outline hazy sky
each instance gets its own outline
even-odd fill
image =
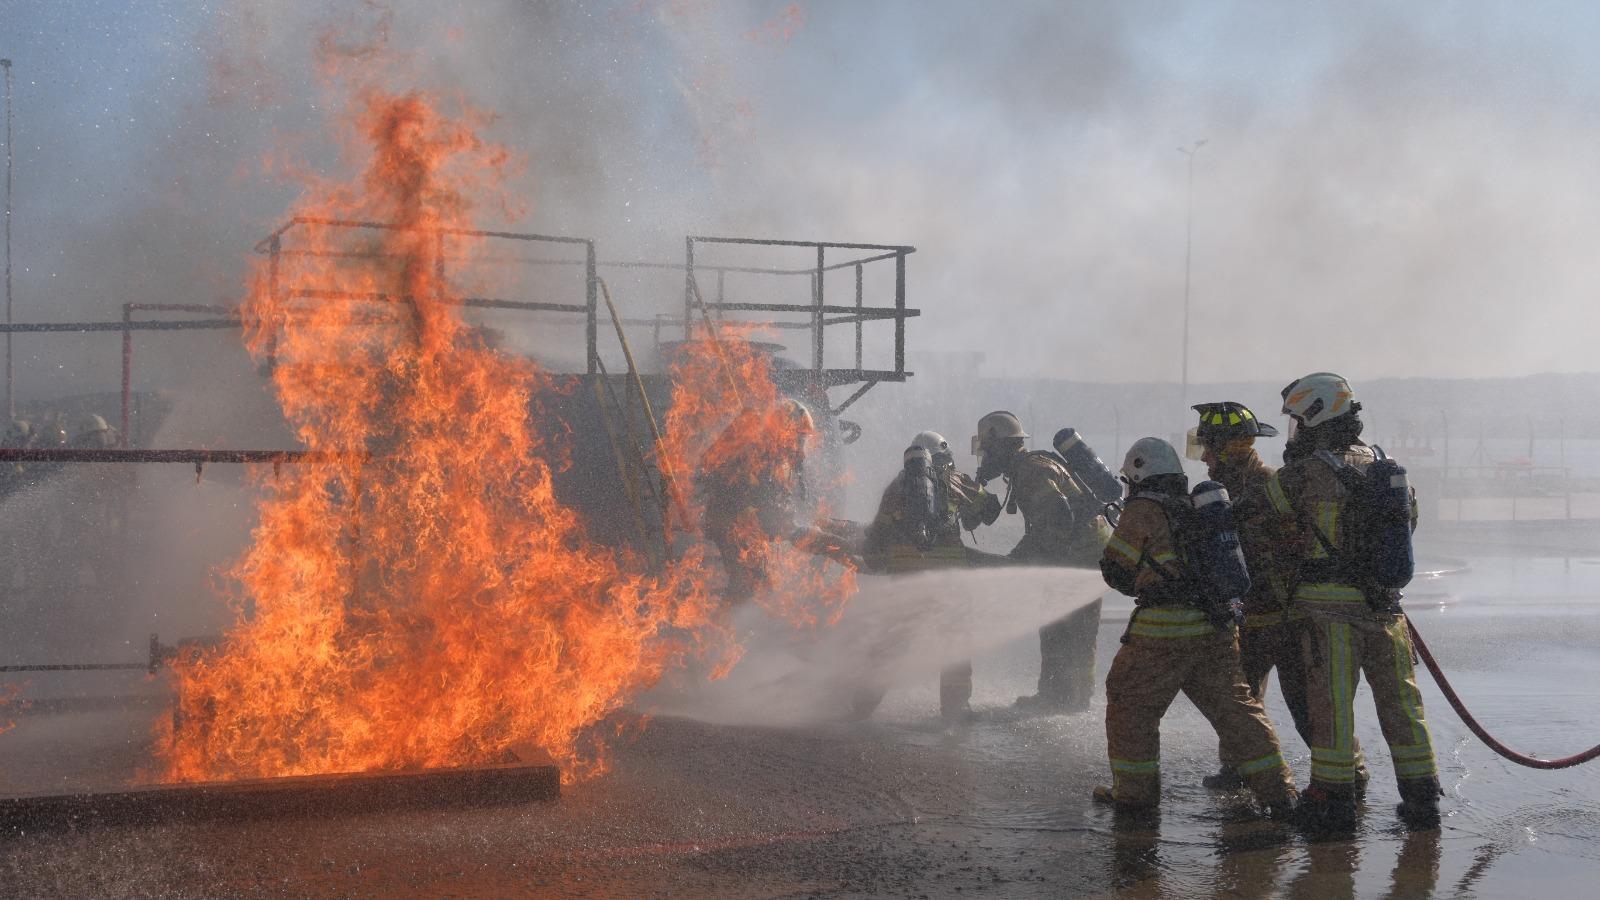
[[[250,244],[282,216],[296,190],[263,170],[268,155],[337,169],[321,138],[339,101],[313,74],[316,40],[335,25],[347,52],[385,38],[389,83],[443,91],[499,113],[491,135],[527,156],[526,219],[505,226],[598,237],[609,256],[677,258],[688,231],[913,244],[911,302],[926,311],[912,329],[913,350],[984,351],[988,373],[1094,380],[1175,380],[1179,371],[1187,160],[1175,148],[1205,137],[1195,165],[1192,380],[1279,380],[1324,367],[1353,377],[1506,375],[1592,369],[1600,256],[1600,7],[1590,3],[913,3],[654,0],[556,4],[485,0],[476,3],[98,2],[0,0],[0,54],[15,60],[17,318],[115,317],[123,299],[231,303]],[[114,386],[115,348],[111,341],[22,346],[25,385],[53,376]]]

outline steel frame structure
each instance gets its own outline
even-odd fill
[[[586,374],[593,376],[604,370],[598,346],[601,269],[681,270],[685,275],[683,317],[621,318],[621,324],[650,326],[659,345],[662,328],[679,327],[686,339],[693,336],[697,318],[725,318],[728,313],[768,313],[772,319],[751,321],[756,327],[811,331],[811,366],[794,374],[820,389],[859,384],[857,390],[830,412],[842,412],[878,383],[904,381],[913,374],[905,369],[905,321],[921,314],[906,304],[906,257],[916,251],[912,246],[707,236],[686,237],[684,263],[600,261],[594,239],[514,232],[435,228],[441,273],[448,258],[443,243],[452,236],[514,241],[526,244],[581,246],[583,259],[515,258],[508,261],[534,266],[584,266],[584,295],[582,303],[513,300],[470,296],[454,301],[466,307],[582,315],[585,323]],[[223,330],[241,328],[244,322],[236,308],[214,305],[171,303],[123,303],[121,320],[0,324],[0,334],[117,332],[121,334],[121,404],[119,420],[122,449],[129,449],[133,422],[132,383],[135,332],[151,331]],[[319,227],[353,230],[390,230],[402,227],[380,222],[294,217],[259,241],[253,250],[267,257],[268,288],[276,298],[386,303],[403,302],[405,298],[376,293],[362,294],[285,282],[284,263],[301,257],[381,258],[384,253],[296,249],[285,242],[296,229]],[[780,303],[728,300],[725,281],[730,274],[809,278],[811,303]],[[707,264],[702,257],[708,244],[815,250],[815,265],[799,268]],[[864,368],[864,324],[871,321],[894,322],[893,368]],[[869,306],[864,302],[867,266],[892,261],[894,268],[893,306]],[[853,325],[854,366],[826,367],[826,337],[830,326]],[[853,304],[827,304],[824,287],[826,273],[851,268],[855,274]],[[703,297],[697,280],[703,275],[715,276],[715,293],[709,301]],[[863,251],[870,255],[829,262],[828,251]],[[184,313],[199,318],[157,319],[138,317],[142,313]],[[783,321],[781,315],[802,315],[807,321]]]

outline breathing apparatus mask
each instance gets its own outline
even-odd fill
[[[1001,442],[1015,442],[1015,449],[1010,451],[1003,445],[987,450],[980,445],[975,452],[979,462],[974,477],[982,485],[1006,474],[1006,470],[1014,456],[1023,450],[1022,438],[1003,438]]]

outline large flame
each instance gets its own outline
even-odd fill
[[[761,583],[752,598],[768,612],[798,627],[836,622],[856,589],[853,566],[846,561],[841,572],[822,552],[829,536],[792,527],[825,511],[819,499],[806,491],[803,457],[816,446],[818,435],[810,420],[796,416],[792,404],[781,395],[773,378],[771,356],[750,340],[751,329],[722,327],[682,346],[670,368],[674,387],[662,451],[668,474],[680,488],[691,527],[704,534],[709,528],[706,492],[719,490],[783,496],[802,522],[788,518],[776,524],[752,507],[738,513],[722,552],[734,552],[737,563],[761,574]],[[700,490],[686,487],[692,477]]]
[[[274,381],[284,412],[307,447],[331,458],[286,469],[262,505],[253,545],[235,571],[255,611],[229,635],[222,652],[200,656],[177,667],[180,708],[176,726],[163,742],[167,777],[184,780],[446,765],[494,759],[518,744],[537,744],[577,775],[603,764],[579,745],[582,732],[654,680],[684,647],[664,634],[711,629],[707,580],[695,557],[652,577],[628,571],[624,559],[585,540],[578,518],[553,496],[549,426],[535,427],[531,404],[550,379],[527,361],[492,352],[463,324],[453,285],[442,280],[440,229],[470,228],[470,190],[492,181],[506,154],[479,141],[466,125],[440,116],[423,96],[371,93],[363,97],[359,131],[374,151],[359,185],[315,192],[298,215],[393,222],[396,228],[374,232],[371,255],[314,255],[309,281],[338,285],[343,293],[392,297],[387,321],[373,323],[373,303],[286,300],[260,271],[245,307],[251,351],[261,355],[276,340]],[[450,240],[451,260],[471,249],[466,241]]]
[[[253,545],[233,570],[248,609],[217,649],[181,658],[174,667],[179,709],[158,728],[164,779],[195,780],[457,765],[497,760],[519,747],[533,745],[555,756],[569,779],[597,773],[607,764],[593,727],[691,653],[712,656],[716,673],[736,659],[707,557],[694,543],[659,569],[588,541],[579,517],[552,492],[566,428],[539,410],[539,396],[555,388],[553,378],[526,360],[497,352],[462,320],[460,303],[475,244],[450,230],[472,228],[475,201],[494,193],[510,156],[475,136],[472,117],[451,119],[423,95],[367,91],[357,102],[358,143],[371,154],[361,177],[347,184],[316,184],[293,212],[302,217],[393,223],[370,231],[359,253],[335,241],[332,229],[306,228],[294,280],[337,288],[317,298],[295,297],[283,272],[259,266],[244,308],[247,346],[260,358],[274,358],[274,386],[287,419],[317,459],[287,468],[265,487]],[[784,486],[806,435],[788,414],[758,353],[737,334],[694,346],[682,359],[660,460],[693,529],[700,506],[688,474],[715,464]],[[741,542],[770,575],[759,601],[793,622],[835,618],[852,586],[788,539],[754,526]]]

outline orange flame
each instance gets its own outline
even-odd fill
[[[712,658],[714,678],[738,659],[705,551],[694,545],[658,570],[589,540],[576,513],[556,500],[552,483],[566,450],[552,439],[568,431],[540,408],[540,394],[558,389],[553,378],[525,359],[498,353],[463,321],[459,303],[475,242],[455,230],[471,230],[475,200],[494,193],[512,162],[504,149],[479,140],[472,115],[452,120],[423,95],[366,91],[357,98],[357,138],[371,153],[359,181],[314,185],[294,211],[299,217],[391,223],[371,230],[358,253],[336,243],[329,228],[308,228],[292,279],[264,262],[256,269],[243,310],[251,353],[274,358],[273,382],[286,418],[317,459],[289,468],[265,488],[253,545],[232,571],[243,593],[239,620],[215,650],[188,654],[173,663],[178,709],[158,726],[159,777],[169,780],[221,779],[471,764],[502,759],[515,748],[533,745],[555,756],[568,780],[602,773],[608,763],[595,725],[691,655]],[[796,490],[808,430],[787,410],[761,353],[740,335],[691,345],[675,369],[673,403],[658,458],[702,534],[707,504],[686,489],[693,471],[733,473],[729,482]],[[757,601],[789,622],[834,621],[854,586],[851,574],[795,546],[795,534],[745,516],[722,563],[758,567],[765,575]],[[281,288],[297,283],[335,286],[316,299]]]
[[[369,253],[304,256],[310,279],[352,296],[382,295],[393,300],[389,315],[374,321],[372,304],[334,300],[307,304],[274,291],[265,268],[258,271],[245,306],[248,346],[260,357],[276,337],[275,387],[285,414],[306,446],[332,458],[289,468],[262,502],[253,546],[234,570],[255,613],[235,626],[221,651],[188,658],[175,667],[179,702],[177,724],[162,727],[164,776],[175,781],[452,765],[497,759],[514,746],[533,744],[553,754],[570,777],[599,772],[605,764],[599,749],[583,746],[582,734],[689,651],[707,648],[719,635],[701,561],[695,555],[654,576],[629,570],[630,561],[586,540],[575,513],[557,502],[551,485],[555,449],[532,424],[532,407],[551,379],[528,361],[498,354],[478,341],[461,319],[456,288],[442,277],[443,229],[470,228],[471,195],[496,183],[509,158],[502,149],[482,143],[467,124],[440,116],[424,96],[366,93],[361,100],[360,133],[374,153],[359,184],[315,191],[297,215],[392,222],[395,228],[375,231]],[[452,259],[471,251],[470,241],[450,239]]]
[[[808,510],[819,515],[822,507],[805,494],[803,458],[818,438],[813,423],[781,395],[773,379],[770,356],[749,340],[749,329],[727,328],[683,345],[670,370],[674,388],[661,453],[681,490],[686,473],[697,473],[698,489],[687,504],[695,531],[719,546],[725,568],[753,574],[753,597],[768,613],[799,627],[836,623],[856,589],[853,566],[846,562],[842,570],[819,552],[830,536],[797,526]]]

